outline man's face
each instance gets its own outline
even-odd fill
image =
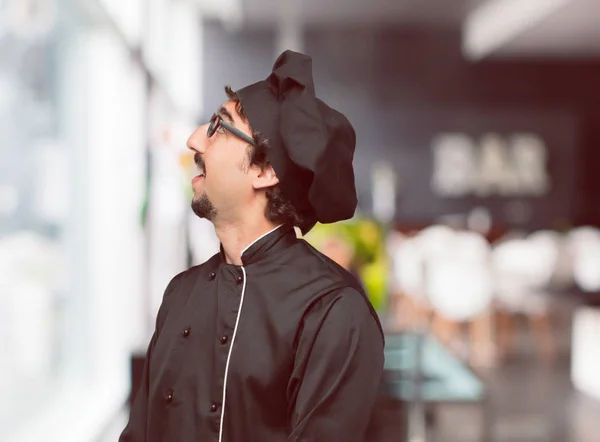
[[[249,170],[248,150],[249,144],[223,127],[219,127],[210,138],[207,134],[209,123],[199,127],[189,138],[186,146],[194,152],[194,159],[199,169],[199,175],[192,180],[194,195],[192,202],[192,208],[197,216],[213,221],[217,219],[234,219],[246,207],[252,196],[253,190],[253,177]],[[235,110],[235,104],[231,101],[227,101],[217,113],[226,122],[250,137],[252,137],[249,125],[242,120]]]

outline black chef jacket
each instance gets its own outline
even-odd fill
[[[141,385],[132,404],[129,422],[120,438],[119,442],[362,442],[379,387],[383,368],[383,336],[377,315],[354,277],[301,239],[297,239],[293,227],[284,225],[260,238],[242,253],[242,266],[226,264],[222,251],[204,264],[191,268],[173,278],[166,290],[158,313],[155,331],[149,345]]]

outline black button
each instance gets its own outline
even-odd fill
[[[218,408],[216,404],[213,403],[211,406],[210,410],[212,411],[210,412],[216,412]]]
[[[213,271],[211,274],[210,272],[209,279],[210,281],[211,279],[211,281],[215,279],[216,275]]]
[[[226,336],[222,336],[220,339],[221,344],[226,344],[228,340],[228,337]]]
[[[241,275],[237,277],[237,283],[240,284],[242,283],[244,279],[243,280],[243,275],[242,277]]]
[[[173,396],[173,392],[169,392],[166,397],[166,401],[170,403],[171,401],[172,403]]]
[[[183,334],[182,332],[183,337],[187,338],[190,334],[190,328],[186,328],[183,332]]]

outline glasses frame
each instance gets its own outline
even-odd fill
[[[218,114],[214,114],[211,118],[210,123],[207,130],[207,136],[211,138],[220,126],[235,136],[252,145],[252,146],[256,146],[254,140],[249,136],[243,132],[232,125],[224,121],[222,117]]]

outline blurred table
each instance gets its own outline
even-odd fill
[[[408,434],[401,435],[409,441],[408,433],[414,436],[413,430],[419,419],[424,423],[425,415],[415,417],[410,408],[419,408],[423,414],[427,406],[433,404],[455,404],[476,405],[481,412],[481,441],[490,440],[491,421],[492,415],[487,393],[484,383],[468,366],[448,351],[431,336],[408,333],[404,334],[386,334],[384,378],[381,391],[384,397],[397,399],[407,404],[404,408],[405,428]],[[426,434],[416,436],[420,440],[427,440]],[[422,433],[426,433],[424,425]]]

